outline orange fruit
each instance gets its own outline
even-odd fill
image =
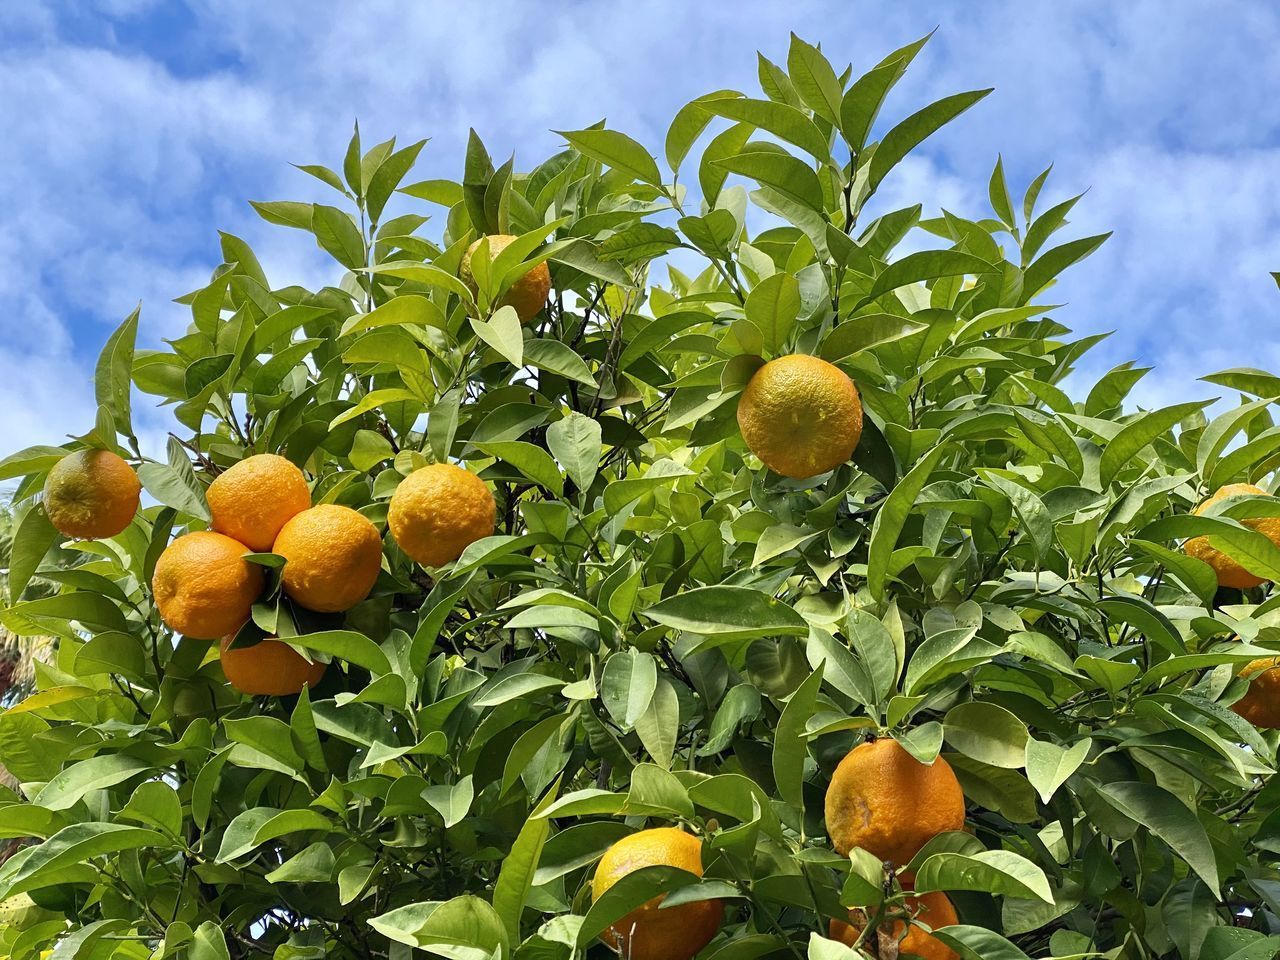
[[[611,925],[601,936],[601,940],[627,960],[689,960],[714,938],[722,922],[723,906],[720,900],[696,901],[666,909],[659,909],[663,897],[659,896],[638,907]],[[622,877],[641,868],[658,865],[674,866],[699,876],[703,875],[700,840],[678,828],[658,828],[640,831],[618,841],[607,850],[597,866],[592,883],[593,900],[598,900]]]
[[[545,261],[528,271],[510,287],[499,302],[498,306],[513,306],[522,324],[528,324],[539,312],[547,300],[551,284],[549,269]],[[461,260],[460,277],[474,292],[477,288],[471,268],[472,258],[484,238],[472,242]],[[511,235],[495,234],[487,237],[490,261],[494,260],[516,237]]]
[[[848,753],[836,768],[825,796],[826,828],[836,850],[843,856],[857,846],[899,867],[907,864],[931,838],[941,833],[964,828],[965,803],[961,788],[949,764],[939,756],[932,765],[923,765],[894,740],[886,738],[863,743]]]
[[[1231,709],[1256,727],[1267,729],[1280,729],[1280,656],[1251,661],[1238,675],[1242,678],[1251,678],[1250,685],[1244,696],[1231,705]]]
[[[141,484],[132,467],[114,452],[100,449],[86,449],[71,453],[59,460],[50,470],[44,487],[43,500],[47,516],[55,528],[65,536],[80,539],[99,539],[112,537],[122,532],[131,522],[139,507]]]
[[[381,567],[382,549],[381,537],[372,523],[357,511],[345,506],[324,504],[301,511],[284,524],[271,550],[287,560],[282,573],[283,588],[289,596],[304,607],[318,612],[343,612],[365,599],[373,587]]]
[[[220,659],[224,674],[232,687],[245,694],[281,696],[299,693],[303,687],[311,687],[318,683],[324,675],[327,665],[323,663],[310,663],[287,644],[275,638],[266,638],[251,646],[231,649],[230,645],[235,636],[226,636],[220,644]]]
[[[181,536],[168,545],[157,560],[152,581],[153,596],[161,618],[174,630],[189,637],[212,640],[235,632],[249,617],[251,607],[264,589],[263,568],[242,558],[249,550],[243,544],[227,536],[211,531],[198,531]]]
[[[1208,537],[1201,536],[1189,539],[1182,548],[1187,555],[1206,562],[1214,569],[1220,586],[1244,589],[1255,587],[1264,582],[1264,578],[1256,575],[1243,567],[1224,553],[1211,546]],[[1200,515],[1212,505],[1230,496],[1245,495],[1267,495],[1266,491],[1252,484],[1227,484],[1195,508],[1194,515]],[[1280,517],[1260,517],[1240,521],[1245,525],[1263,534],[1275,544],[1280,545]]]
[[[483,481],[470,471],[451,464],[433,464],[425,466],[406,477],[396,489],[389,504],[388,524],[395,541],[406,554],[423,566],[436,567],[457,559],[468,545],[493,533],[496,513],[495,500]]]
[[[914,954],[926,960],[959,960],[958,954],[913,921],[909,926],[902,920],[895,920],[881,926],[881,932],[897,942],[899,954]],[[912,917],[933,930],[958,923],[958,917],[948,897],[943,892],[932,892],[906,897],[905,906]],[[850,910],[850,923],[832,919],[829,928],[829,937],[852,947],[856,943],[865,925],[865,917],[862,912]]]
[[[848,461],[861,436],[863,415],[858,392],[850,378],[836,366],[817,357],[793,354],[767,362],[752,377],[738,402],[737,419],[743,437],[750,450],[773,471],[789,478],[807,479],[829,471]]]
[[[206,494],[212,518],[212,529],[238,540],[255,551],[269,551],[280,530],[290,518],[311,506],[310,491],[302,471],[289,460],[275,454],[259,454],[247,458],[233,465],[214,479]]]

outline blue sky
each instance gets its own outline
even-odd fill
[[[560,145],[551,129],[575,129],[605,117],[659,154],[667,123],[682,103],[716,88],[755,89],[755,49],[784,62],[789,30],[821,44],[832,60],[864,70],[892,48],[940,27],[884,111],[891,118],[957,90],[995,85],[996,91],[894,174],[888,198],[979,216],[986,210],[986,177],[1001,152],[1015,192],[1052,161],[1055,166],[1045,203],[1088,189],[1068,228],[1075,236],[1115,229],[1115,237],[1055,291],[1061,319],[1082,333],[1116,330],[1088,366],[1089,378],[1128,358],[1157,366],[1134,394],[1144,406],[1215,395],[1197,376],[1233,365],[1280,369],[1280,295],[1267,271],[1280,268],[1280,9],[1268,2],[900,2],[896,0],[699,3],[676,0],[303,3],[283,0],[28,0],[0,5],[0,103],[7,105],[0,146],[0,298],[0,451],[87,430],[93,420],[92,364],[108,331],[141,299],[143,346],[180,334],[190,315],[170,299],[203,284],[218,259],[218,228],[249,239],[276,285],[334,280],[307,237],[257,220],[246,199],[318,199],[321,193],[288,163],[338,162],[355,117],[367,141],[431,137],[414,177],[460,176],[466,128],[475,125],[497,157],[513,152],[525,169]],[[142,398],[144,437],[160,437],[167,417]]]

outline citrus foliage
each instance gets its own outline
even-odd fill
[[[0,803],[0,836],[38,838],[0,868],[0,899],[25,893],[65,917],[5,928],[0,945],[18,958],[58,945],[56,957],[407,957],[413,947],[457,959],[604,956],[615,923],[665,892],[665,910],[720,900],[724,919],[703,957],[854,957],[834,919],[878,926],[857,949],[893,954],[893,933],[931,891],[945,891],[960,921],[934,933],[962,957],[1271,957],[1280,941],[1280,782],[1273,779],[1277,740],[1228,709],[1248,686],[1236,673],[1280,649],[1280,624],[1269,586],[1220,590],[1212,567],[1177,548],[1197,536],[1262,581],[1280,579],[1280,549],[1246,521],[1280,516],[1271,496],[1231,496],[1192,516],[1199,501],[1227,482],[1271,482],[1280,439],[1270,408],[1280,380],[1259,371],[1228,371],[1208,379],[1254,398],[1209,421],[1199,399],[1144,413],[1121,408],[1143,370],[1124,363],[1075,399],[1060,384],[1097,338],[1075,339],[1053,316],[1056,278],[1106,238],[1053,242],[1075,199],[1037,213],[1042,174],[1016,205],[997,164],[987,213],[891,209],[869,220],[863,209],[913,148],[988,92],[951,95],[902,120],[878,122],[882,101],[924,43],[910,44],[856,80],[795,38],[785,67],[760,59],[761,96],[719,90],[682,108],[666,136],[663,167],[628,135],[601,126],[563,133],[568,148],[529,169],[494,163],[473,134],[460,182],[409,177],[422,145],[352,143],[340,169],[302,167],[334,189],[333,204],[255,203],[263,217],[313,239],[336,260],[333,285],[311,291],[267,275],[242,239],[222,236],[223,265],[189,297],[192,326],[163,350],[135,350],[136,314],[111,337],[97,366],[98,423],[73,443],[27,449],[0,462],[0,478],[19,479],[7,629],[61,638],[34,696],[0,716],[0,759],[23,784]],[[226,684],[216,640],[178,636],[161,620],[151,584],[169,541],[209,526],[208,485],[236,462],[277,453],[305,470],[315,508],[350,508],[376,528],[383,553],[369,596],[345,612],[314,613],[339,587],[363,596],[365,555],[342,576],[343,550],[366,550],[363,520],[317,514],[296,537],[296,557],[250,552],[263,592],[233,547],[192,568],[227,583],[226,605],[182,604],[213,637],[228,609],[257,600],[229,652],[247,655],[265,634],[330,664],[296,696],[247,698]],[[868,736],[890,737],[926,765],[942,753],[966,796],[966,829],[919,837],[909,864],[834,852],[823,818],[836,765]],[[852,461],[811,479],[783,479],[749,453],[736,420],[740,392],[766,361],[791,354],[821,356],[853,379],[865,415]],[[413,470],[445,461],[466,465],[493,492],[496,529],[436,568],[418,566],[387,532],[388,503]],[[40,566],[61,538],[38,496],[56,463],[86,447],[128,455],[150,499],[119,536],[74,544],[85,560],[73,568]],[[673,861],[610,878],[592,902],[592,870],[607,848],[640,829],[678,826],[702,841],[702,878]],[[163,461],[141,456],[131,426],[132,387],[171,407],[175,429]],[[327,590],[282,590],[302,562],[330,571]],[[551,296],[524,325],[517,309],[546,268]],[[889,796],[908,828],[930,794]],[[36,570],[58,593],[20,599]],[[384,216],[397,190],[415,212]]]

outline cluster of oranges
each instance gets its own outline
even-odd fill
[[[834,771],[825,799],[826,829],[836,851],[846,857],[855,846],[898,868],[907,865],[929,841],[943,832],[963,830],[965,822],[965,799],[951,766],[941,756],[931,764],[920,763],[893,739],[875,739],[850,750]],[[630,960],[689,960],[715,937],[722,921],[723,905],[720,900],[700,900],[665,908],[657,896],[614,922],[601,937],[608,945]],[[592,893],[596,901],[628,873],[650,866],[671,866],[702,877],[701,842],[677,827],[641,830],[613,844],[601,859],[593,876]],[[929,931],[958,923],[957,915],[946,893],[908,894],[903,905],[907,918],[892,918],[878,929],[898,943],[898,950],[930,960],[958,960],[958,955]],[[829,936],[851,946],[864,940],[865,915],[850,910],[849,921],[831,920]],[[899,880],[910,891],[914,877],[900,872]]]
[[[837,852],[845,856],[856,846],[897,867],[906,866],[936,835],[965,828],[965,799],[951,766],[940,756],[927,765],[914,758],[894,740],[885,738],[864,742],[848,753],[834,771],[825,799],[827,831]],[[884,931],[898,942],[899,950],[931,960],[958,960],[958,955],[928,931],[959,922],[949,898],[940,891],[908,896],[904,905],[912,920],[892,920]],[[863,935],[860,912],[851,910],[849,923],[832,920],[829,936],[853,946]],[[905,873],[898,876],[905,889],[911,889],[914,877]]]
[[[230,647],[267,585],[263,566],[246,559],[250,553],[271,552],[284,559],[280,586],[294,604],[321,613],[343,613],[368,597],[382,569],[383,539],[374,524],[356,509],[336,504],[312,505],[310,488],[302,471],[289,460],[274,454],[257,454],[236,463],[214,479],[207,491],[211,529],[188,532],[169,543],[156,562],[151,587],[159,617],[174,631],[195,639],[219,640],[222,667],[229,683],[246,694],[287,695],[319,682],[326,666],[311,662],[274,637],[247,647]],[[433,464],[412,473],[399,484],[389,504],[388,525],[399,548],[416,562],[432,568],[455,560],[469,544],[493,533],[496,509],[492,495],[479,476],[452,464]],[[44,502],[49,519],[62,534],[81,539],[113,537],[127,527],[138,509],[141,485],[133,469],[114,452],[94,449],[70,454],[53,467],[45,485]]]

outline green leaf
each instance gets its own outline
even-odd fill
[[[563,376],[592,388],[598,386],[586,362],[566,344],[556,340],[539,338],[526,341],[524,345],[524,363]]]
[[[1280,580],[1280,550],[1264,535],[1235,521],[1221,517],[1183,515],[1167,517],[1154,521],[1138,532],[1139,539],[1158,540],[1207,536],[1211,546],[1225,553],[1248,570],[1268,580]]]
[[[46,446],[31,446],[8,456],[0,461],[0,480],[7,480],[26,475],[46,472],[71,451],[60,447]]]
[[[943,741],[943,725],[935,721],[931,721],[903,733],[895,734],[893,738],[918,761],[923,764],[932,765],[939,755]]]
[[[1109,233],[1068,242],[1047,251],[1024,271],[1022,294],[1022,302],[1028,302],[1044,289],[1059,274],[1068,267],[1088,256],[1112,235]]]
[[[601,701],[622,730],[631,730],[648,708],[657,688],[658,676],[655,661],[651,655],[631,648],[614,654],[606,662],[601,681]]]
[[[846,140],[857,153],[862,151],[887,94],[900,78],[910,63],[929,38],[931,33],[899,49],[853,83],[842,98],[840,112],[840,128]]]
[[[1002,157],[998,156],[997,162],[991,176],[988,187],[988,194],[993,210],[1005,226],[1016,227],[1015,215],[1013,211],[1013,203],[1005,176]]]
[[[309,203],[289,201],[248,201],[254,209],[268,223],[310,231],[313,218],[313,204]]]
[[[388,326],[429,326],[443,329],[447,324],[440,307],[425,297],[414,294],[401,294],[368,312],[353,315],[344,322],[341,329],[342,335]]]
[[[196,928],[192,941],[187,953],[189,960],[230,960],[230,955],[222,929],[216,921],[206,920]]]
[[[893,342],[926,329],[924,325],[910,319],[885,313],[875,313],[849,318],[833,328],[823,341],[819,351],[821,357],[833,363],[885,343]]]
[[[944,725],[946,740],[952,747],[976,760],[993,766],[1016,769],[1024,766],[1029,735],[1026,724],[1011,712],[994,703],[972,701],[952,707],[945,716]]]
[[[503,306],[496,311],[489,321],[471,318],[470,325],[480,339],[497,351],[500,355],[515,367],[523,366],[525,344],[522,325],[514,308],[510,306]]]
[[[132,436],[130,392],[136,338],[140,307],[137,307],[109,337],[97,361],[94,378],[95,396],[96,403],[110,412],[118,429],[126,436]]]
[[[876,148],[871,160],[868,177],[868,189],[873,193],[891,169],[928,137],[992,92],[993,87],[949,96],[929,105],[901,122],[887,132]]]
[[[921,864],[915,878],[915,890],[920,893],[935,890],[970,890],[1025,899],[1037,899],[1050,904],[1054,902],[1048,880],[1041,868],[1014,852],[1005,850],[986,850],[971,854],[943,852],[931,856]]]
[[[70,866],[86,862],[94,858],[129,850],[153,847],[170,849],[175,843],[156,831],[110,823],[94,822],[73,824],[59,831],[39,846],[27,848],[6,862],[0,873],[0,900],[40,887],[44,878]]]
[[[658,187],[662,187],[662,178],[656,162],[643,146],[627,135],[617,131],[598,129],[589,129],[578,131],[556,131],[581,153],[629,175],[642,182]]]
[[[882,504],[874,519],[869,550],[867,581],[872,594],[878,599],[883,597],[889,572],[890,560],[908,516],[931,474],[947,449],[940,446],[932,449],[899,481]]]
[[[670,228],[642,221],[611,235],[601,242],[598,251],[601,259],[615,261],[628,265],[659,257],[680,244],[679,236]]]
[[[535,879],[544,846],[550,833],[550,822],[537,815],[555,801],[559,788],[558,781],[545,795],[521,828],[508,854],[503,860],[495,886],[492,899],[495,910],[504,920],[509,941],[517,942],[521,935],[521,917]]]
[[[705,101],[706,108],[714,114],[733,120],[743,122],[768,132],[787,142],[799,147],[821,162],[827,160],[830,156],[826,138],[811,119],[798,109],[786,104],[772,101],[733,97]]]
[[[454,784],[431,785],[423,791],[423,797],[441,816],[446,828],[454,826],[466,817],[474,800],[474,789],[471,775],[467,775]]]
[[[841,85],[831,65],[819,49],[807,43],[792,33],[788,56],[788,75],[797,92],[809,107],[817,114],[833,124],[837,123],[840,111],[842,94]]]
[[[806,727],[816,708],[818,693],[822,683],[823,670],[820,666],[802,683],[788,701],[778,722],[772,753],[772,770],[781,798],[797,810],[804,811],[803,787],[805,762],[807,755]]]
[[[205,501],[204,490],[188,463],[185,470],[166,464],[147,462],[138,466],[137,473],[144,489],[159,502],[189,516],[208,521],[210,517],[209,509]]]
[[[75,621],[91,628],[128,632],[128,624],[118,606],[104,595],[81,591],[37,599],[15,604],[0,614],[0,621],[20,636],[35,636],[46,630]]]
[[[1153,784],[1134,781],[1097,784],[1097,791],[1121,814],[1146,828],[1165,843],[1186,862],[1216,895],[1219,890],[1219,875],[1214,851],[1204,827],[1193,813],[1173,793]]]
[[[1079,768],[1087,758],[1091,742],[1087,737],[1066,748],[1050,742],[1027,738],[1025,764],[1028,778],[1046,804],[1050,802],[1056,792]]]
[[[823,198],[821,182],[812,167],[773,144],[763,143],[749,143],[737,154],[712,161],[728,171],[757,180],[761,184],[772,188],[818,213],[823,212]]]
[[[664,677],[659,676],[652,696],[645,711],[636,718],[634,727],[643,746],[655,763],[664,769],[671,768],[679,731],[680,702],[674,686]]]
[[[1104,488],[1110,485],[1122,468],[1144,448],[1166,433],[1187,417],[1207,407],[1212,401],[1182,403],[1140,415],[1121,429],[1106,445],[1099,466],[1100,482]]]
[[[712,756],[728,748],[741,725],[754,719],[759,716],[762,704],[760,693],[753,684],[741,683],[729,690],[722,700],[714,716],[706,742],[697,751],[697,756]]]
[[[497,706],[510,701],[530,696],[547,690],[563,688],[564,684],[563,680],[553,677],[535,673],[518,673],[505,676],[499,679],[478,695],[473,702],[474,706],[484,708]]]
[[[724,640],[732,640],[781,635],[802,636],[808,632],[808,624],[792,607],[757,590],[732,586],[713,586],[694,589],[669,598],[640,611],[642,616],[677,630]]]
[[[32,801],[49,810],[66,810],[73,806],[88,793],[109,788],[151,768],[151,764],[143,760],[119,754],[106,754],[84,760],[65,768],[42,788]]]
[[[385,405],[407,401],[420,402],[422,398],[417,394],[409,390],[394,387],[375,390],[365,395],[354,405],[332,419],[328,425],[331,430],[362,415]]]
[[[466,895],[441,903],[417,903],[404,906],[370,919],[368,923],[379,933],[394,941],[454,960],[491,960],[496,957],[507,958],[509,942],[504,921],[490,903],[476,896]]]
[[[546,432],[548,448],[580,491],[588,491],[597,473],[602,449],[602,428],[597,420],[576,412],[570,412],[567,416],[549,425]]]
[[[393,668],[391,662],[381,647],[364,634],[349,630],[330,630],[288,638],[290,644],[355,664],[368,670],[375,676],[392,672]]]
[[[547,451],[533,444],[522,441],[490,441],[492,442],[474,444],[483,453],[507,462],[530,480],[551,491],[558,497],[563,495],[563,477],[556,463]]]
[[[976,256],[957,250],[927,250],[910,254],[891,264],[877,276],[870,290],[855,304],[855,311],[877,299],[887,293],[906,285],[944,277],[982,274],[991,270],[991,265]]]
[[[421,150],[427,141],[421,140],[389,155],[378,165],[369,179],[365,193],[366,208],[373,223],[379,222],[386,203],[403,178],[413,166]]]
[[[799,284],[795,277],[786,273],[777,273],[759,282],[748,296],[745,305],[746,318],[754,324],[764,336],[764,343],[769,352],[775,354],[779,352],[790,337],[801,309],[801,301]]]
[[[319,246],[343,265],[353,270],[365,267],[366,252],[363,238],[358,227],[349,215],[336,207],[317,204],[313,208],[311,231],[315,234]]]
[[[377,275],[385,275],[415,282],[456,294],[467,304],[474,303],[471,291],[461,279],[433,264],[408,261],[391,261],[366,268],[368,272]]]
[[[998,933],[976,926],[959,924],[941,928],[933,933],[935,938],[955,950],[962,960],[1030,960],[1027,954]]]
[[[29,504],[18,520],[10,548],[8,577],[10,598],[17,599],[21,597],[35,572],[53,546],[62,539],[62,535],[53,527],[42,504]]]
[[[679,110],[669,126],[665,142],[665,158],[673,172],[677,171],[694,143],[711,121],[713,114],[705,108],[703,101],[727,97],[738,96],[737,92],[730,90],[721,90],[701,97],[687,104]]]

